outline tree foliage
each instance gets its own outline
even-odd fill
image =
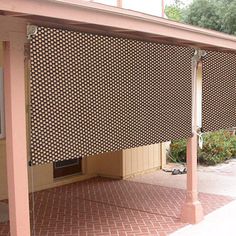
[[[223,32],[236,35],[236,0],[233,0],[228,6],[225,12],[224,17],[222,20],[223,28]]]
[[[186,9],[184,17],[184,22],[189,23],[189,24],[212,29],[220,31],[221,29],[221,18],[218,13],[218,9],[215,6],[215,2],[207,0],[199,0],[197,1],[193,1],[193,3]]]
[[[183,5],[182,1],[179,0],[175,0],[175,2],[173,4],[169,5],[168,4],[165,8],[165,12],[166,16],[170,19],[172,19],[176,21],[182,21],[183,19],[183,11],[182,13],[183,9],[182,10],[183,6]]]
[[[189,5],[185,7],[179,0],[177,0],[171,5],[166,7],[166,14],[168,18],[178,21],[181,21],[193,25],[215,30],[227,33],[236,35],[236,0],[195,0]]]

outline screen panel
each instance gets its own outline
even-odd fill
[[[207,55],[203,58],[202,65],[203,72],[202,95],[202,128],[204,132],[206,132],[229,128],[236,126],[236,55],[229,53],[213,51],[207,51]]]
[[[152,144],[191,136],[191,60],[194,50],[187,48],[129,39],[43,27],[39,26],[36,35],[32,36],[30,42],[31,72],[30,85],[30,98],[31,102],[30,115],[30,130],[31,164],[41,164],[49,162],[88,156],[96,154]]]

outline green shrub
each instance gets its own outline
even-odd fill
[[[235,158],[236,158],[236,135],[232,135],[231,140],[231,149],[232,157]]]
[[[179,139],[181,140],[172,141],[170,145],[169,159],[173,162],[179,162],[177,163],[186,162],[186,139]]]
[[[209,165],[213,165],[224,162],[225,161],[233,157],[236,157],[236,136],[231,134],[232,133],[226,130],[222,130],[220,131],[214,132],[210,132],[203,135],[203,140],[204,140],[202,149],[198,149],[198,158],[200,163],[203,164]],[[186,162],[186,142],[185,138],[180,140],[172,141],[170,147],[170,159],[175,162]]]
[[[216,132],[211,132],[205,135],[204,138],[203,148],[199,150],[198,154],[199,160],[199,162],[205,164],[209,165],[213,165],[224,162],[232,157],[232,136],[229,131],[220,131]]]

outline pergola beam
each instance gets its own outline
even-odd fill
[[[16,12],[22,14],[31,15],[49,18],[68,21],[82,22],[90,24],[102,25],[108,27],[121,28],[133,31],[161,36],[178,40],[182,40],[204,45],[220,49],[221,48],[227,49],[232,51],[236,51],[236,37],[214,31],[201,28],[180,23],[157,17],[120,8],[108,6],[91,2],[75,0],[59,0],[55,1],[47,0],[1,0],[0,5],[0,11]]]

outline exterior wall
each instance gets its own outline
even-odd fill
[[[3,65],[3,44],[4,43],[0,42],[0,67],[4,66]]]
[[[123,178],[128,178],[134,175],[140,174],[151,171],[156,170],[161,168],[161,159],[162,151],[161,144],[156,144],[154,145],[146,146],[135,148],[124,150],[123,151]]]
[[[3,199],[5,199],[7,195],[7,183],[6,166],[6,149],[5,140],[3,139],[1,140],[0,141],[0,200]]]
[[[30,191],[37,191],[62,185],[84,180],[92,177],[96,176],[95,172],[91,171],[90,166],[88,166],[88,170],[89,168],[91,173],[84,172],[81,176],[80,174],[76,175],[72,175],[67,177],[58,178],[54,179],[53,176],[53,165],[51,162],[50,164],[46,164],[37,166],[29,167],[28,169],[29,183],[29,187]],[[85,160],[83,160],[82,167],[84,164]]]
[[[123,160],[122,151],[116,151],[118,152],[106,153],[105,153],[99,156],[101,157],[96,157],[97,161],[97,174],[100,176],[118,178],[123,178],[123,174],[122,165]]]
[[[160,144],[156,144],[154,145],[130,149],[116,152],[112,153],[105,153],[100,155],[84,158],[82,163],[83,175],[74,175],[66,177],[55,179],[53,177],[53,164],[48,164],[30,167],[28,168],[29,182],[29,187],[30,191],[37,191],[62,185],[87,179],[93,177],[97,176],[101,176],[115,178],[126,178],[130,177],[134,175],[141,174],[152,171],[157,170],[161,168],[161,154],[163,151]],[[6,165],[5,140],[0,140],[0,199],[7,199],[7,188]]]
[[[170,149],[170,147],[171,141],[163,143],[161,145],[161,151],[160,149],[161,155],[161,168],[165,168],[165,167],[167,163],[167,155]]]
[[[75,175],[67,177],[55,179],[53,177],[53,164],[47,164],[28,168],[29,186],[30,191],[38,191],[44,189],[49,188],[82,180],[96,176],[102,176],[116,178],[126,178],[130,176],[158,169],[161,167],[161,156],[163,156],[160,144],[157,144],[146,147],[142,147],[126,150],[110,153],[101,154],[101,155],[84,158],[82,163],[83,175]],[[6,144],[5,139],[0,139],[0,199],[7,199],[7,186],[6,163]],[[0,44],[0,67],[3,66],[3,57],[1,56],[3,52],[1,41]],[[27,64],[26,67],[26,81],[28,81],[27,78]],[[12,27],[16,27],[15,22]],[[28,91],[27,87],[25,91]]]

